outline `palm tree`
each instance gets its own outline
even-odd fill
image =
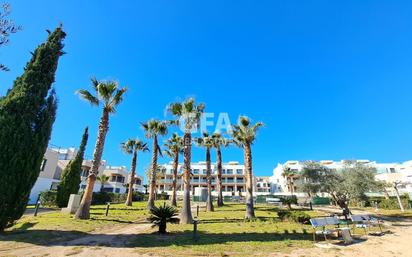
[[[157,168],[158,154],[162,155],[161,149],[158,143],[158,137],[166,135],[168,131],[168,123],[165,121],[156,120],[152,119],[147,122],[142,124],[142,128],[143,128],[146,134],[145,134],[147,138],[153,139],[152,158],[151,167],[150,186],[149,192],[148,207],[149,210],[153,208],[155,203],[156,185],[156,174]]]
[[[173,103],[168,106],[168,111],[173,115],[178,118],[179,121],[183,123],[184,127],[184,171],[183,178],[184,190],[183,205],[181,211],[180,222],[183,224],[189,224],[193,223],[190,200],[190,186],[191,164],[191,147],[192,141],[191,132],[193,128],[197,128],[199,123],[205,107],[203,103],[196,105],[194,98],[190,98],[185,101]]]
[[[129,183],[128,184],[128,194],[127,199],[125,205],[128,206],[132,206],[133,198],[133,187],[135,180],[136,173],[137,157],[138,151],[145,152],[149,151],[149,148],[147,147],[147,143],[145,143],[141,140],[138,138],[135,139],[129,139],[125,142],[121,144],[121,147],[122,151],[128,154],[133,154],[131,168],[131,178]]]
[[[100,192],[103,192],[104,190],[105,183],[109,180],[110,177],[104,174],[102,174],[96,177],[97,181],[99,181],[101,185],[100,186]]]
[[[289,167],[285,167],[283,170],[282,176],[287,179],[287,184],[289,191],[291,194],[292,196],[294,193],[294,178],[297,174],[297,172]]]
[[[176,207],[177,207],[177,182],[178,170],[179,158],[179,154],[183,153],[183,138],[178,135],[177,133],[173,133],[172,137],[169,139],[167,141],[164,145],[165,149],[164,151],[167,156],[171,158],[173,158],[173,176],[172,189],[171,206]]]
[[[211,159],[210,150],[213,146],[213,139],[207,132],[203,132],[202,137],[200,138],[196,138],[195,140],[198,145],[199,146],[204,147],[206,150],[206,169],[207,183],[208,195],[207,200],[206,211],[211,212],[215,211],[214,210],[212,198],[212,184],[211,163]]]
[[[109,129],[109,116],[116,112],[116,108],[122,101],[127,88],[120,88],[116,81],[99,81],[94,78],[91,80],[94,93],[92,93],[87,90],[83,89],[77,91],[81,98],[87,101],[92,105],[97,106],[102,105],[102,115],[99,124],[98,134],[93,155],[92,167],[88,177],[87,184],[80,206],[76,213],[75,217],[78,219],[90,219],[90,207],[92,199],[94,185],[95,183],[102,157],[106,136]]]
[[[157,181],[159,181],[164,178],[166,173],[166,168],[163,166],[159,166],[158,164],[155,174],[155,179],[156,183],[155,188],[155,192],[154,197],[156,201],[156,192],[158,192],[158,186]],[[152,172],[152,168],[151,167],[145,170],[145,174],[149,181],[151,181],[151,178],[153,174]]]
[[[246,177],[246,212],[245,219],[254,219],[255,217],[253,202],[253,182],[252,159],[252,151],[251,147],[256,138],[258,129],[263,126],[263,122],[258,122],[252,126],[250,119],[245,116],[239,116],[238,124],[233,126],[233,132],[232,137],[235,144],[244,150],[245,171]]]
[[[216,154],[217,174],[217,187],[218,193],[217,206],[221,208],[224,204],[223,199],[223,195],[222,190],[223,192],[222,179],[222,159],[221,148],[223,147],[227,147],[230,143],[230,141],[222,136],[220,133],[216,132],[212,135],[213,142],[213,146],[216,150]]]

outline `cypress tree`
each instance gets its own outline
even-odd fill
[[[23,74],[15,80],[13,86],[4,97],[0,98],[0,199],[0,231],[11,225],[23,215],[29,199],[30,192],[36,181],[40,172],[40,168],[50,137],[56,114],[57,104],[56,96],[52,86],[54,80],[59,58],[62,54],[63,46],[62,42],[66,35],[60,25],[53,33],[49,32],[47,41],[40,45],[32,54],[31,60],[27,63]]]
[[[57,189],[57,204],[60,209],[67,206],[69,199],[71,194],[77,194],[79,190],[80,186],[81,179],[82,165],[84,157],[84,154],[88,138],[88,129],[87,126],[84,132],[79,150],[73,160],[71,160],[64,170],[61,177],[61,181]]]

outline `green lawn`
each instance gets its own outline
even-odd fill
[[[216,212],[210,213],[200,212],[198,229],[199,233],[197,242],[193,240],[193,225],[169,225],[168,230],[171,234],[164,236],[159,236],[154,229],[146,234],[139,235],[130,245],[136,247],[135,251],[139,253],[153,254],[161,256],[264,256],[268,253],[278,251],[290,251],[295,248],[312,247],[312,240],[311,229],[309,225],[304,225],[292,222],[281,222],[277,216],[277,208],[260,205],[256,206],[256,211],[257,221],[244,221],[245,207],[243,204],[228,204],[222,208],[216,208]],[[312,216],[321,216],[325,214],[313,211],[307,211]]]
[[[59,212],[41,213],[36,217],[32,215],[25,215],[12,227],[8,229],[2,234],[0,234],[0,241],[35,243],[49,243],[76,238],[89,232],[101,230],[115,226],[131,224],[131,223],[145,220],[148,214],[145,202],[134,203],[134,207],[126,207],[122,204],[111,205],[109,216],[105,216],[106,206],[92,206],[91,211],[91,220],[77,220],[73,218],[73,215],[63,214]],[[0,249],[4,247],[0,243]]]
[[[164,256],[266,256],[270,253],[278,251],[288,252],[294,249],[312,247],[312,231],[310,226],[291,222],[281,222],[277,215],[278,208],[264,205],[257,205],[255,210],[257,218],[255,221],[244,221],[245,205],[232,203],[222,208],[216,208],[216,212],[208,213],[201,209],[198,218],[198,241],[193,240],[193,225],[184,225],[174,224],[168,226],[169,234],[164,236],[157,235],[155,228],[147,230],[142,234],[130,237],[130,241],[128,247],[132,247],[136,253]],[[148,215],[145,202],[140,202],[131,207],[126,207],[122,204],[112,205],[108,217],[104,216],[106,206],[93,206],[91,210],[91,220],[75,220],[72,215],[66,215],[59,212],[43,213],[37,217],[29,216],[24,216],[12,227],[6,230],[4,234],[0,234],[0,250],[19,246],[23,243],[31,243],[45,245],[55,242],[61,242],[87,235],[91,232],[99,232],[109,228],[127,226],[136,223],[144,222]],[[305,211],[312,217],[326,216],[325,213],[314,211]],[[382,211],[382,215],[395,216],[400,215],[399,211]],[[409,211],[401,216],[408,217],[412,213]],[[157,204],[164,204],[160,200]]]
[[[403,218],[412,219],[412,209],[406,209],[405,212],[401,212],[401,210],[400,209],[390,210],[383,209],[379,209],[377,213],[375,210],[375,208],[367,207],[369,208],[364,208],[360,210],[365,210],[371,213],[373,213],[379,215],[390,217]]]

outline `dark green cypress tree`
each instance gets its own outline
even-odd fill
[[[84,154],[88,138],[88,129],[87,126],[84,132],[79,150],[73,160],[71,160],[62,173],[61,180],[60,184],[58,185],[57,192],[57,204],[60,209],[67,206],[70,196],[70,194],[77,194],[79,190],[80,186],[81,179],[82,165],[84,157]]]
[[[13,86],[4,97],[0,98],[0,231],[11,225],[24,214],[29,197],[30,192],[36,181],[40,172],[40,168],[50,137],[56,114],[57,104],[56,96],[52,86],[54,80],[59,58],[62,54],[63,46],[62,42],[66,35],[60,26],[49,34],[47,41],[39,46],[32,54],[31,60],[27,64],[22,75],[15,80]]]

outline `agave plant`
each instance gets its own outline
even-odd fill
[[[167,206],[165,203],[163,206],[159,206],[159,207],[154,206],[150,211],[150,216],[147,220],[153,224],[153,226],[158,226],[159,230],[159,234],[164,234],[168,233],[166,231],[167,223],[179,223],[180,219],[177,217],[178,213],[179,213],[177,209],[171,206]]]

